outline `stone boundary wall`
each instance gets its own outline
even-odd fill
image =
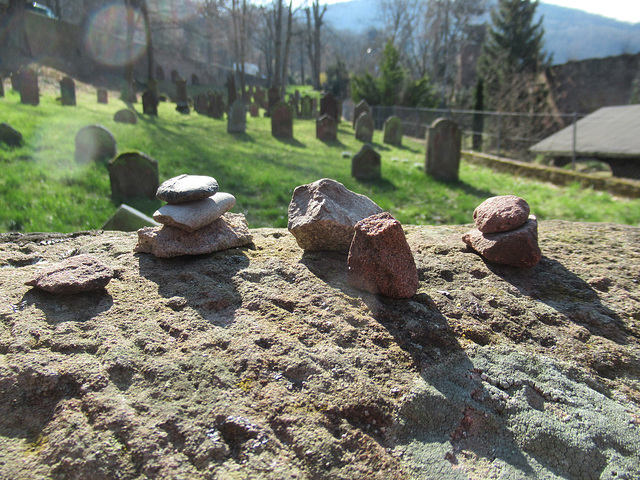
[[[604,178],[594,175],[569,171],[559,168],[539,165],[508,159],[502,157],[466,150],[462,152],[462,160],[472,163],[487,166],[497,171],[528,177],[550,182],[559,185],[564,185],[574,182],[579,182],[583,187],[606,191],[614,195],[640,199],[640,181],[611,177]]]

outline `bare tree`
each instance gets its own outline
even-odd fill
[[[273,65],[270,77],[270,85],[279,88],[283,96],[285,90],[288,70],[290,48],[293,31],[293,16],[294,12],[292,0],[285,6],[284,0],[273,0],[270,8],[263,7],[262,9],[264,20],[264,25],[269,34],[269,39],[274,48],[268,47],[264,48],[263,52],[268,51],[274,53],[271,57]]]
[[[321,90],[320,80],[322,48],[321,37],[321,32],[323,24],[323,17],[327,9],[326,3],[321,10],[319,0],[315,0],[312,4],[311,9],[309,7],[305,8],[307,27],[307,48],[312,71],[312,85],[315,90]],[[312,24],[313,17],[313,26]]]

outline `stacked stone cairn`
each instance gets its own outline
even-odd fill
[[[542,256],[538,243],[537,220],[535,216],[530,214],[530,207],[524,199],[513,195],[490,197],[476,208],[473,215],[476,228],[464,234],[462,238],[463,242],[491,262],[524,268],[531,268],[538,264]]]
[[[166,181],[157,189],[157,198],[168,203],[154,213],[153,219],[163,225],[154,227],[146,227],[138,230],[138,241],[134,252],[150,253],[158,257],[168,258],[184,255],[198,255],[252,244],[252,238],[244,215],[229,212],[236,202],[235,197],[229,193],[219,192],[218,182],[213,177],[182,174]]]
[[[348,271],[347,280],[350,285],[369,292],[395,298],[409,298],[416,293],[418,286],[418,274],[414,259],[400,223],[367,197],[351,191],[335,180],[325,178],[310,184],[300,186],[295,189],[288,211],[288,228],[295,238],[299,246],[306,251],[320,251],[327,250],[349,252],[347,262]]]

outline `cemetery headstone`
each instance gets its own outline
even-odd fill
[[[62,106],[76,106],[76,98],[75,83],[73,79],[69,77],[65,77],[60,81],[61,101]]]
[[[158,116],[158,110],[159,100],[157,94],[149,89],[144,92],[142,96],[143,112],[146,115]]]
[[[369,113],[365,112],[361,114],[356,123],[355,130],[355,136],[357,140],[368,143],[372,142],[373,135],[374,129],[374,121],[372,115]]]
[[[115,113],[114,117],[114,121],[118,123],[133,124],[137,124],[137,118],[136,114],[132,110],[126,109],[122,109]]]
[[[155,199],[156,193],[159,186],[158,161],[138,151],[131,151],[122,153],[110,161],[108,165],[112,196],[113,199],[123,199],[140,198]]]
[[[342,102],[342,117],[354,125],[355,104],[352,99],[348,98]]]
[[[318,116],[318,101],[315,97],[311,99],[311,114],[312,118],[314,118]]]
[[[14,91],[19,91],[20,89],[19,84],[20,86],[20,76],[19,72],[12,72],[10,76],[11,84],[11,89]]]
[[[75,158],[76,162],[105,161],[111,160],[117,154],[116,144],[116,140],[109,130],[100,125],[90,125],[79,130],[75,138]]]
[[[458,173],[459,171],[461,144],[461,133],[456,123],[448,119],[440,118],[434,121],[427,131],[425,169],[425,173],[438,180],[451,181],[456,181],[459,177]]]
[[[319,140],[324,141],[333,141],[337,139],[337,127],[333,118],[328,115],[324,115],[316,120],[316,136]]]
[[[363,180],[372,180],[381,178],[381,158],[379,153],[375,151],[373,147],[367,144],[363,146],[361,150],[352,158],[351,173],[352,177]]]
[[[268,91],[267,95],[268,97],[268,103],[267,114],[270,115],[273,108],[281,101],[280,90],[276,87],[271,87]]]
[[[320,116],[327,115],[331,116],[338,125],[340,122],[340,113],[338,109],[338,102],[334,96],[330,92],[322,96],[320,103]]]
[[[39,105],[39,90],[37,73],[28,68],[21,71],[20,76],[20,93],[21,103],[35,106]]]
[[[177,70],[176,71],[175,69],[171,71],[171,81],[174,83],[181,79],[181,78]]]
[[[102,230],[115,231],[134,232],[141,228],[149,226],[158,226],[159,224],[155,220],[136,209],[126,204],[121,204],[111,218],[110,218],[102,225]]]
[[[244,104],[241,100],[236,100],[230,107],[228,113],[228,120],[227,133],[246,133],[246,108]]]
[[[311,111],[311,98],[307,95],[305,95],[301,100],[301,117],[304,119],[308,119],[312,118]]]
[[[353,122],[353,127],[355,130],[356,123],[358,119],[362,113],[367,113],[371,114],[371,110],[366,100],[361,100],[355,107],[354,111]]]
[[[266,109],[269,107],[265,103],[265,91],[259,87],[256,87],[254,95],[254,99],[255,101],[261,108]]]
[[[108,104],[108,92],[106,88],[98,88],[97,91],[97,102],[101,104]]]
[[[189,114],[190,112],[187,89],[186,80],[180,79],[174,83],[176,83],[176,111],[177,111],[183,114]]]
[[[158,81],[163,81],[165,80],[165,76],[164,69],[160,66],[156,66],[155,73],[156,74],[155,76]]]
[[[207,115],[209,108],[209,102],[208,97],[205,93],[197,94],[194,100],[194,110],[199,114],[203,115]]]
[[[0,123],[0,143],[4,143],[9,146],[16,147],[23,145],[23,137],[21,133],[12,127],[8,124],[3,122],[4,123]]]
[[[293,138],[293,114],[291,108],[283,102],[280,102],[273,107],[271,115],[272,136],[279,138]]]
[[[250,106],[250,113],[251,117],[258,117],[259,115],[259,108],[257,104],[256,103],[252,103]]]
[[[403,127],[402,122],[400,118],[396,116],[391,116],[385,121],[384,126],[384,136],[383,143],[398,146],[402,146]]]

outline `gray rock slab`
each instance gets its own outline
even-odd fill
[[[215,178],[209,176],[191,175],[183,174],[167,180],[161,184],[157,191],[156,197],[160,200],[171,204],[175,204],[207,198],[217,193],[219,188],[218,183]]]
[[[235,205],[236,201],[235,197],[229,193],[219,192],[209,197],[204,199],[178,204],[168,204],[163,206],[153,214],[153,219],[158,222],[168,226],[178,228],[185,231],[191,232],[202,228],[210,224],[227,212]]]
[[[253,240],[246,219],[242,214],[227,213],[218,219],[205,227],[193,232],[189,232],[176,228],[167,226],[157,227],[148,227],[138,230],[138,243],[133,250],[139,253],[150,253],[157,257],[166,258],[188,255],[200,255],[243,246],[251,244]]]
[[[367,197],[349,190],[342,184],[334,180],[325,178],[309,184],[296,187],[288,211],[288,228],[295,238],[299,246],[305,250],[327,250],[348,251],[354,234],[354,227],[357,222],[365,218],[383,211],[378,205]]]
[[[0,125],[0,143],[4,143],[10,146],[18,147],[23,145],[23,137],[21,133],[3,121]]]
[[[26,285],[33,286],[46,291],[57,294],[73,294],[82,292],[103,289],[110,281],[114,275],[113,270],[92,255],[84,254],[68,258],[59,263],[44,269],[33,278],[25,283]]]
[[[121,204],[116,211],[113,216],[108,219],[102,226],[103,231],[104,230],[132,232],[137,230],[146,226],[159,226],[158,222],[154,221],[151,217],[130,206],[125,204]]]

